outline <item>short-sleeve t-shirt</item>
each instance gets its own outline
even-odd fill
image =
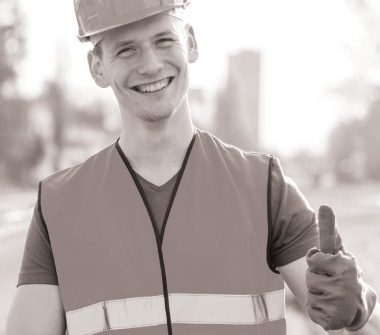
[[[281,267],[305,256],[309,249],[318,245],[318,232],[314,212],[294,182],[284,175],[278,159],[274,157],[271,173],[271,212],[272,220],[269,224],[271,231],[271,239],[268,245],[271,263],[276,267]],[[47,228],[40,216],[37,203],[34,209],[33,217],[28,232],[17,286],[27,284],[45,284],[58,285],[58,280]],[[178,173],[164,184],[159,186],[154,185],[137,174],[138,180],[149,203],[160,232],[164,217]]]

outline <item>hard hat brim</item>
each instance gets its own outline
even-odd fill
[[[152,11],[151,9],[138,12],[133,15],[129,14],[129,15],[125,17],[120,17],[113,25],[108,25],[104,28],[90,31],[83,35],[79,34],[77,36],[78,40],[82,42],[89,42],[94,35],[101,34],[114,29],[136,22],[155,15],[162,14],[180,6],[178,5],[169,5],[158,8],[156,11]]]

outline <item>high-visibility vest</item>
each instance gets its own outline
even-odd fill
[[[167,219],[160,234],[152,219],[143,192],[129,163],[116,142],[79,165],[51,175],[40,183],[40,209],[48,230],[57,272],[60,292],[66,316],[68,335],[109,334],[148,335],[247,335],[285,335],[284,284],[282,278],[271,270],[267,262],[268,218],[267,193],[269,155],[248,153],[223,143],[208,133],[197,129],[186,156],[173,192]]]

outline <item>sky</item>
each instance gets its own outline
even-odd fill
[[[227,56],[245,49],[256,50],[262,54],[261,95],[261,141],[266,148],[287,155],[306,150],[318,153],[324,151],[329,133],[338,121],[350,116],[346,103],[331,91],[353,72],[353,65],[346,46],[354,41],[361,42],[363,33],[357,18],[344,0],[287,0],[237,0],[231,1],[209,0],[193,0],[188,13],[198,41],[200,57],[196,64],[191,65],[192,86],[214,92],[223,85]],[[19,70],[21,91],[32,96],[38,94],[45,81],[57,74],[57,56],[66,60],[61,69],[62,80],[74,99],[90,100],[94,95],[111,99],[111,92],[98,89],[89,75],[86,58],[89,45],[79,43],[76,37],[77,30],[72,0],[32,0],[20,0],[24,12],[27,35],[27,53],[25,61]]]

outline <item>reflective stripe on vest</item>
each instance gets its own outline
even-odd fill
[[[212,294],[169,294],[172,323],[211,324],[228,324],[232,325],[251,324],[257,324],[270,321],[278,320],[285,317],[284,289],[259,295],[234,295]],[[125,329],[166,324],[166,317],[163,296],[151,296],[108,301],[99,303],[66,313],[68,333],[70,335],[81,335],[94,334],[108,330]]]

